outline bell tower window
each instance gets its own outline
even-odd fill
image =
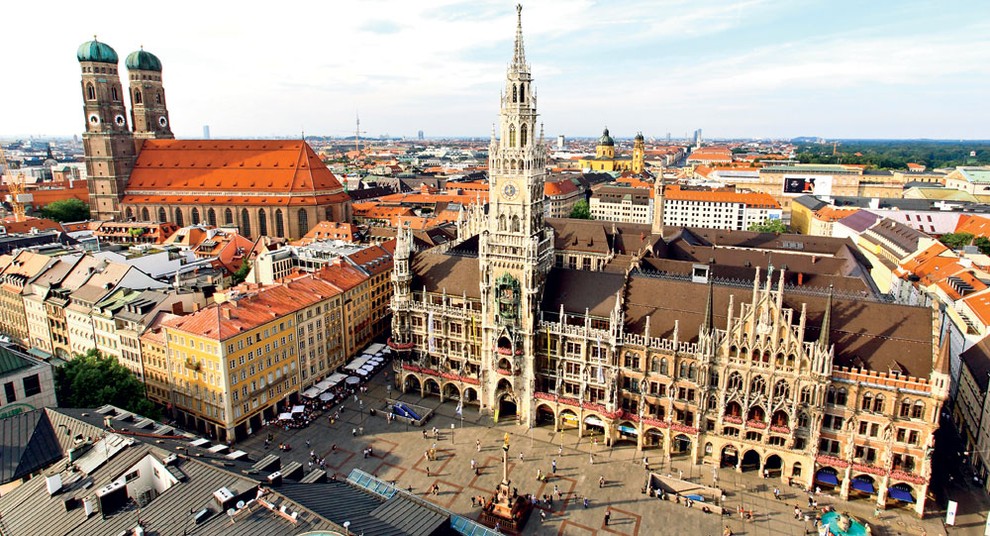
[[[116,87],[112,87],[111,89],[112,99],[114,101],[119,101],[119,96],[118,91]]]
[[[162,105],[162,96],[160,91],[156,93],[156,104]]]
[[[521,145],[523,147],[527,146],[527,125],[523,124],[521,127],[520,131]]]
[[[519,89],[519,101],[521,102],[525,102],[525,86],[524,84],[520,84]]]
[[[87,99],[90,100],[95,100],[96,98],[95,87],[91,84],[87,84],[86,88],[87,92]]]
[[[140,91],[139,90],[135,90],[134,97],[134,104],[142,104],[142,95]]]
[[[518,102],[518,99],[517,86],[513,85],[512,96],[512,102],[514,103]]]
[[[509,130],[509,146],[511,147],[515,147],[516,145],[516,130],[514,125],[510,125]]]

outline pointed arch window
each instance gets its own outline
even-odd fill
[[[519,87],[519,101],[521,102],[525,102],[525,84],[520,84]]]
[[[806,404],[812,404],[812,389],[807,386],[802,388],[800,396],[801,400],[801,403]]]
[[[874,400],[873,407],[873,411],[879,413],[883,413],[884,409],[885,401],[885,397],[881,394],[877,394]]]
[[[761,376],[757,376],[751,381],[750,396],[761,395],[766,392],[766,383],[765,379]]]
[[[119,101],[119,96],[118,91],[116,86],[115,86],[111,88],[112,101]]]
[[[668,360],[665,358],[661,358],[660,363],[660,374],[664,375],[668,375]]]
[[[215,209],[211,208],[207,210],[207,224],[211,226],[217,226],[217,221]]]
[[[509,147],[516,147],[516,129],[514,125],[509,125]],[[515,167],[514,160],[513,162],[513,170]]]
[[[200,222],[200,214],[198,208],[194,207],[191,211],[191,221],[193,225],[198,225]]]
[[[861,405],[861,409],[865,411],[871,411],[873,404],[873,398],[870,393],[866,393],[863,397]]]
[[[248,210],[246,208],[241,210],[241,234],[247,237],[252,237],[252,231],[250,223],[249,214]]]
[[[266,213],[264,209],[259,209],[258,214],[259,236],[268,236],[268,228],[267,217]]]
[[[520,138],[522,147],[526,147],[528,142],[528,132],[527,125],[523,124],[520,129]]]
[[[301,237],[305,235],[309,229],[308,218],[308,214],[306,210],[302,208],[298,210],[297,216],[299,229],[299,236]]]
[[[126,218],[128,221],[132,221],[134,216],[133,217],[133,212],[131,208],[129,206],[126,210]]]
[[[140,90],[135,90],[134,95],[134,104],[138,105],[143,103],[142,102],[142,94]]]
[[[738,372],[732,372],[728,378],[727,385],[727,390],[741,390],[743,385],[743,380],[742,375]]]
[[[180,208],[176,208],[174,214],[175,214],[174,223],[179,227],[184,227],[184,220],[183,215]]]
[[[516,232],[514,233],[520,232],[520,220],[518,216],[517,215],[513,215],[511,223],[511,232]]]
[[[159,105],[163,104],[162,97],[162,95],[160,91],[159,91],[157,92],[156,93],[156,104],[160,104]]]
[[[233,213],[231,209],[227,208],[224,213],[224,221],[225,225],[233,225],[234,218],[233,217]]]
[[[276,236],[281,237],[285,237],[285,230],[283,213],[281,209],[276,209],[275,214],[275,230]]]
[[[161,206],[158,211],[158,221],[161,223],[167,222],[168,220],[165,209]]]
[[[90,100],[94,100],[96,99],[96,95],[95,88],[93,84],[89,83],[86,87],[87,95],[87,99]]]
[[[142,221],[146,221],[144,222],[150,221],[150,215],[149,211],[147,207],[143,207],[141,212],[142,216]]]
[[[513,85],[512,94],[512,102],[517,104],[518,100],[518,90],[516,85]]]

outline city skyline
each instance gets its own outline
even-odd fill
[[[990,139],[981,99],[990,85],[990,25],[978,13],[988,9],[953,3],[936,10],[923,1],[891,5],[811,2],[786,7],[755,0],[726,4],[715,2],[630,2],[617,7],[586,2],[543,2],[524,5],[527,50],[531,52],[538,96],[551,96],[541,108],[548,136],[593,137],[606,125],[618,137],[632,137],[638,130],[651,137],[682,137],[701,127],[707,137],[774,137]],[[512,2],[461,2],[399,3],[384,1],[350,5],[332,12],[318,5],[259,16],[255,10],[196,4],[197,17],[187,19],[182,4],[165,14],[141,4],[118,14],[91,11],[81,5],[56,3],[43,13],[26,3],[12,6],[11,20],[45,20],[43,31],[27,23],[8,28],[11,41],[31,44],[8,62],[8,72],[30,73],[45,65],[40,75],[21,77],[26,82],[4,85],[5,120],[0,136],[69,136],[83,132],[75,48],[95,34],[124,57],[141,46],[160,57],[172,126],[179,138],[200,138],[203,125],[210,125],[214,138],[297,136],[300,132],[338,137],[353,136],[358,113],[366,138],[385,134],[412,137],[421,129],[430,137],[486,136],[493,121],[491,87],[503,77],[515,12]],[[128,25],[131,20],[156,20],[154,24]]]

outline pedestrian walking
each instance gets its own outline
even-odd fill
[[[537,470],[537,479],[538,481],[542,481],[543,479],[543,474],[541,469],[539,467]]]
[[[356,428],[352,428],[352,436],[355,437],[357,436],[357,430]]]
[[[584,497],[583,500],[583,506],[586,510],[588,508],[589,504],[589,499],[586,497]]]
[[[305,441],[307,449],[308,447],[309,449],[311,445],[311,441],[308,439]]]
[[[427,439],[427,432],[425,429],[422,431],[423,439]]]
[[[557,463],[555,459],[553,460],[552,461],[552,473],[555,475],[557,471]]]
[[[475,507],[477,503],[477,499],[476,496],[471,496],[472,507]]]
[[[476,461],[475,459],[471,459],[470,463],[472,471],[473,470],[477,467]]]
[[[775,497],[775,499],[780,500],[781,500],[779,487],[778,489],[776,486],[773,490],[773,493]]]
[[[541,522],[545,522],[546,520],[546,511],[544,510],[540,510],[540,514]]]
[[[481,450],[481,446],[480,439],[476,440],[476,448],[477,452],[480,452]],[[424,438],[425,436],[425,430],[424,432]]]
[[[592,454],[589,454],[589,464],[593,465],[594,463],[594,453],[590,453]]]
[[[874,518],[879,519],[880,517],[881,511],[879,507],[876,507],[874,511]]]
[[[610,520],[611,516],[611,512],[610,509],[606,509],[606,511],[604,515],[604,525],[608,527]]]
[[[650,470],[650,466],[649,462],[648,457],[644,456],[643,460],[643,464],[645,468],[646,472]]]
[[[605,484],[605,479],[603,475],[599,477],[599,488],[604,488]]]
[[[562,445],[560,446],[558,446],[558,456],[562,456],[563,449]]]
[[[794,513],[795,519],[800,520],[801,518],[801,510],[798,506],[794,506]]]
[[[522,452],[520,452],[519,455],[519,461],[522,462],[524,461],[524,456]]]
[[[430,467],[426,467],[426,473],[428,477],[430,477],[432,476],[431,472]]]
[[[553,492],[554,497],[558,499],[559,501],[560,497],[560,493],[559,488],[555,483],[554,487]]]
[[[763,472],[763,478],[765,479],[769,479],[769,473],[768,469],[764,469]]]

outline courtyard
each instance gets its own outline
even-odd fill
[[[550,424],[530,429],[507,422],[493,423],[492,415],[480,415],[474,406],[466,407],[459,416],[457,402],[388,390],[383,371],[366,382],[367,392],[339,403],[344,408],[332,425],[326,413],[305,428],[286,430],[269,426],[237,446],[257,458],[277,452],[277,444],[288,443],[293,449],[281,453],[283,464],[296,460],[310,471],[310,452],[325,460],[327,474],[343,478],[356,467],[462,516],[477,519],[481,511],[472,499],[490,496],[502,477],[502,444],[507,436],[510,447],[508,468],[511,485],[521,494],[552,495],[552,504],[541,503],[530,518],[523,535],[620,535],[681,534],[720,535],[726,526],[739,535],[801,535],[812,529],[812,523],[795,517],[794,507],[808,513],[808,492],[775,479],[764,479],[757,471],[739,472],[731,468],[717,469],[674,457],[669,463],[653,451],[638,452],[634,445],[621,442],[611,448],[571,431],[557,433]],[[887,509],[874,519],[873,502],[868,499],[841,501],[826,491],[814,497],[819,507],[830,506],[869,522],[875,535],[944,534],[940,516],[918,520],[908,508]],[[707,487],[717,482],[725,494],[725,517],[671,501],[664,502],[642,492],[648,475],[642,460],[647,455],[653,473]],[[434,410],[431,419],[421,428],[396,420],[387,420],[381,410],[386,396]],[[968,528],[951,528],[949,534],[982,534],[982,517],[974,511]],[[752,514],[749,520],[738,516],[739,509]],[[549,476],[545,482],[537,479],[538,472]],[[265,440],[270,432],[274,438],[266,448]],[[779,500],[773,494],[775,486],[781,491]],[[605,524],[605,511],[611,512],[609,523]],[[371,456],[364,455],[370,446]]]

